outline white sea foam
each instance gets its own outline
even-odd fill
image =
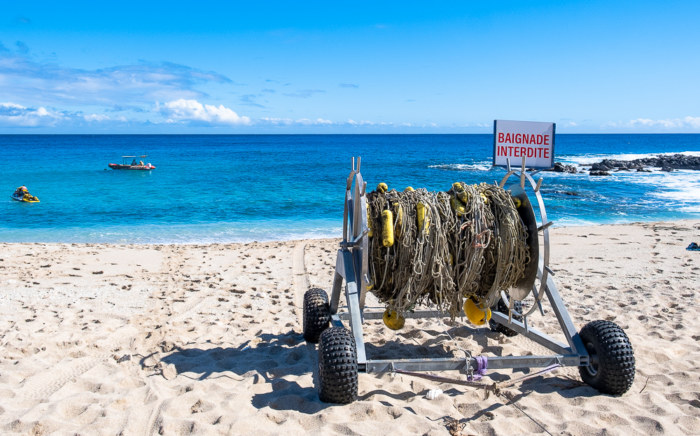
[[[580,168],[590,166],[605,159],[627,161],[639,159],[652,158],[660,156],[670,156],[678,154],[689,156],[700,156],[700,151],[684,151],[682,152],[654,153],[645,153],[641,154],[635,153],[607,154],[588,154],[580,156],[558,156],[556,161],[575,166]],[[469,164],[464,164],[458,163],[429,165],[429,168],[449,170],[452,171],[489,171],[492,167],[492,160],[485,160]]]
[[[564,217],[557,219],[554,223],[553,227],[574,227],[587,226],[591,226],[599,224],[599,222],[595,222],[590,220],[581,219],[569,217]]]
[[[649,193],[649,195],[656,198],[675,203],[682,212],[700,212],[700,175],[698,171],[688,170],[677,170],[670,173],[664,172],[654,172],[638,178],[632,181],[633,183],[649,185],[654,185],[657,189]]]
[[[492,163],[491,161],[484,161],[471,164],[446,164],[430,165],[429,168],[440,169],[455,171],[487,171],[491,169]]]
[[[215,223],[184,225],[111,226],[97,230],[77,227],[71,227],[60,229],[35,229],[31,232],[18,233],[8,229],[0,228],[0,241],[11,242],[104,243],[117,244],[194,244],[263,242],[276,241],[335,238],[342,238],[342,228],[337,221],[311,220],[307,222],[293,222],[279,220],[275,222],[249,222]]]
[[[604,159],[629,161],[638,159],[653,158],[659,156],[670,156],[680,154],[690,156],[700,156],[700,151],[685,151],[683,152],[655,153],[633,154],[635,153],[619,154],[589,154],[581,156],[568,156],[560,158],[561,162],[583,166],[589,166]]]

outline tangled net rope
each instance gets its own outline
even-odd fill
[[[371,291],[390,309],[401,315],[418,305],[433,303],[440,311],[448,313],[452,319],[460,315],[464,299],[471,298],[483,308],[491,307],[497,302],[501,290],[507,290],[523,277],[529,258],[526,230],[518,214],[514,200],[508,192],[496,185],[484,184],[472,185],[456,182],[448,192],[430,192],[424,189],[388,190],[385,184],[379,184],[378,189],[367,194],[369,235],[369,267],[372,283]]]

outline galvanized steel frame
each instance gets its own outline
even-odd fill
[[[368,358],[364,341],[362,326],[365,319],[381,319],[382,311],[365,310],[365,298],[369,282],[368,271],[368,238],[366,185],[360,172],[361,160],[358,156],[357,165],[353,157],[352,170],[347,180],[344,211],[343,238],[338,251],[330,301],[331,321],[334,326],[343,326],[343,321],[348,321],[356,344],[359,371],[373,373],[401,370],[412,371],[428,371],[457,370],[470,373],[477,368],[477,363],[469,354],[463,358],[384,359],[374,360]],[[506,174],[499,185],[503,187],[508,179],[514,175],[519,177],[521,190],[527,181],[538,203],[542,225],[537,230],[543,232],[543,249],[540,255],[537,276],[540,282],[539,290],[535,284],[532,289],[536,302],[528,312],[522,314],[522,322],[512,318],[514,305],[505,292],[501,293],[510,308],[508,315],[497,311],[492,312],[492,320],[513,330],[552,351],[553,355],[531,356],[488,356],[488,369],[546,367],[555,364],[566,366],[586,366],[589,362],[589,357],[552,278],[553,273],[549,266],[549,228],[553,222],[548,221],[540,189],[542,182],[541,178],[536,182],[526,170],[524,160],[520,170],[512,170],[509,163]],[[546,295],[567,342],[563,343],[528,325],[528,318],[538,306],[542,312],[541,300]],[[444,315],[434,310],[423,310],[405,314],[407,318],[432,318]],[[344,281],[347,312],[339,312],[340,299]]]

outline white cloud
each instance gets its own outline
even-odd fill
[[[62,114],[51,112],[44,107],[30,108],[10,102],[0,103],[0,125],[23,127],[54,126],[56,122],[62,118]]]
[[[306,125],[331,125],[335,124],[332,121],[320,118],[318,118],[314,120],[303,118],[296,121],[297,124]]]
[[[268,124],[275,126],[287,126],[291,127],[296,126],[337,127],[415,127],[413,124],[407,123],[398,124],[387,122],[375,122],[367,120],[363,120],[357,121],[349,118],[347,121],[334,121],[322,118],[311,119],[307,118],[294,119],[288,118],[265,117],[255,120],[255,124],[262,125]]]
[[[259,122],[265,124],[270,124],[278,126],[292,126],[296,125],[307,126],[327,126],[338,125],[333,121],[321,118],[312,119],[304,118],[298,119],[296,120],[288,118],[281,118],[265,117],[259,119]]]
[[[397,124],[386,122],[379,122],[379,123],[367,120],[363,120],[357,121],[349,118],[345,124],[351,126],[403,126],[408,123]]]
[[[284,126],[292,125],[296,122],[295,121],[291,119],[287,118],[265,117],[259,119],[260,122],[275,125],[286,125]]]
[[[167,118],[166,122],[172,123],[183,122],[189,122],[214,124],[237,125],[250,125],[250,118],[245,116],[240,116],[233,110],[222,105],[217,106],[204,104],[192,99],[177,99],[158,106],[159,111]]]
[[[208,84],[228,84],[233,83],[229,78],[219,73],[201,70],[183,65],[165,62],[159,63],[142,62],[135,64],[120,65],[93,70],[65,67],[45,61],[37,61],[24,50],[14,51],[0,49],[0,95],[9,100],[56,106],[95,105],[109,106],[123,104],[127,101],[132,105],[150,105],[155,101],[169,101],[181,98],[201,98],[207,95],[198,87]]]
[[[687,116],[682,118],[661,119],[639,118],[622,123],[610,123],[609,126],[614,127],[651,129],[658,128],[668,130],[679,130],[700,129],[700,117]]]
[[[103,114],[91,114],[87,115],[84,115],[84,119],[89,122],[102,122],[111,120],[112,119],[108,116]]]

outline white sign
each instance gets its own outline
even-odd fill
[[[526,158],[525,165],[529,168],[552,168],[554,164],[554,150],[555,124],[546,122],[510,121],[504,120],[494,120],[494,153],[493,166],[508,166],[508,159],[512,167],[518,167],[522,165],[522,157]]]

